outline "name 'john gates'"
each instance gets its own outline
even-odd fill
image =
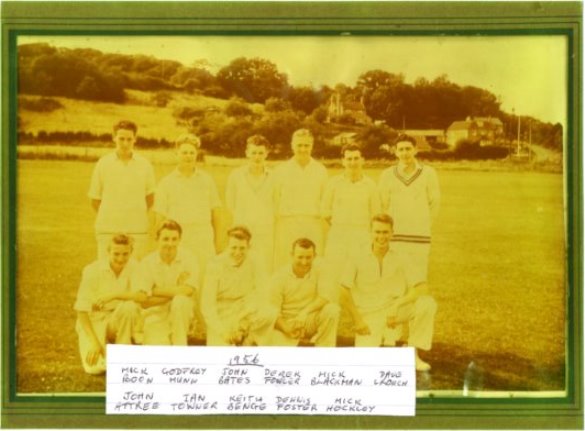
[[[299,385],[301,377],[300,371],[282,370],[274,370],[266,368],[264,372],[264,384],[285,385]]]
[[[249,370],[244,368],[234,368],[224,367],[218,381],[219,384],[250,384]]]
[[[163,376],[168,376],[169,383],[174,384],[194,384],[198,383],[200,376],[204,376],[207,372],[207,368],[201,367],[177,367],[173,368],[162,368],[161,372]]]
[[[345,374],[345,370],[340,372],[319,372],[317,376],[311,379],[311,386],[319,385],[330,386],[362,386],[362,379],[347,378]]]
[[[205,410],[209,411],[218,409],[218,401],[208,401],[205,395],[193,393],[187,393],[183,394],[183,398],[181,402],[171,403],[170,405],[173,411],[196,411]]]

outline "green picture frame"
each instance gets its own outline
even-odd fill
[[[30,2],[6,1],[1,4],[2,86],[2,399],[1,424],[3,428],[84,428],[207,429],[231,428],[282,429],[300,428],[315,429],[487,429],[578,429],[583,427],[583,241],[582,93],[583,87],[582,4],[578,2],[446,2],[143,2]],[[565,154],[565,189],[567,253],[566,272],[566,389],[565,396],[521,398],[424,397],[417,400],[416,417],[268,416],[106,416],[103,396],[90,396],[38,394],[23,396],[17,391],[16,292],[18,281],[16,276],[17,194],[17,37],[24,35],[83,35],[87,34],[170,35],[339,35],[343,33],[355,35],[418,36],[443,34],[456,36],[477,35],[561,35],[567,37],[567,87],[568,107]]]

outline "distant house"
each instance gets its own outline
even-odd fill
[[[439,143],[446,143],[446,138],[445,131],[440,129],[408,129],[401,132],[408,135],[412,137],[416,140],[418,150],[423,151],[429,150],[433,148],[434,144]]]
[[[343,132],[333,137],[331,141],[331,145],[341,147],[348,144],[353,143],[357,143],[356,138],[357,134],[353,132]]]
[[[362,100],[358,101],[343,101],[340,92],[334,92],[331,96],[327,108],[327,117],[326,122],[337,122],[343,115],[348,115],[353,118],[356,124],[364,125],[368,125],[372,124],[372,119],[367,115],[365,106]]]
[[[482,146],[487,145],[494,145],[499,143],[503,137],[503,124],[500,119],[493,117],[467,117],[465,121],[456,121],[451,124],[447,130],[447,144],[451,147],[455,147],[458,142],[463,139],[468,139],[472,141],[478,141]]]

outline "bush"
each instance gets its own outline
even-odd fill
[[[42,97],[37,99],[31,99],[23,98],[19,100],[19,107],[26,110],[30,111],[39,112],[51,112],[64,107],[58,100],[51,98],[46,97]]]
[[[240,99],[235,98],[230,100],[224,111],[226,115],[233,117],[237,117],[248,116],[252,115],[253,113],[252,109],[248,105],[248,104]]]
[[[327,118],[328,112],[326,107],[321,106],[321,107],[316,108],[311,114],[311,116],[315,121],[319,123],[323,123],[325,122]]]
[[[195,118],[200,119],[205,116],[205,109],[199,108],[195,108],[187,106],[181,106],[176,108],[173,112],[173,116],[179,119],[186,121],[191,121]]]
[[[151,101],[158,107],[166,107],[168,104],[172,99],[172,95],[170,92],[166,91],[159,91],[154,93],[151,97]]]
[[[265,103],[265,108],[266,112],[280,112],[293,109],[288,101],[274,97],[270,97],[272,98],[267,99]]]

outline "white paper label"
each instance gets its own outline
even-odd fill
[[[107,414],[156,414],[173,415],[248,414],[413,416],[415,412],[416,392],[416,377],[413,348],[299,348],[277,347],[191,347],[107,345]]]

